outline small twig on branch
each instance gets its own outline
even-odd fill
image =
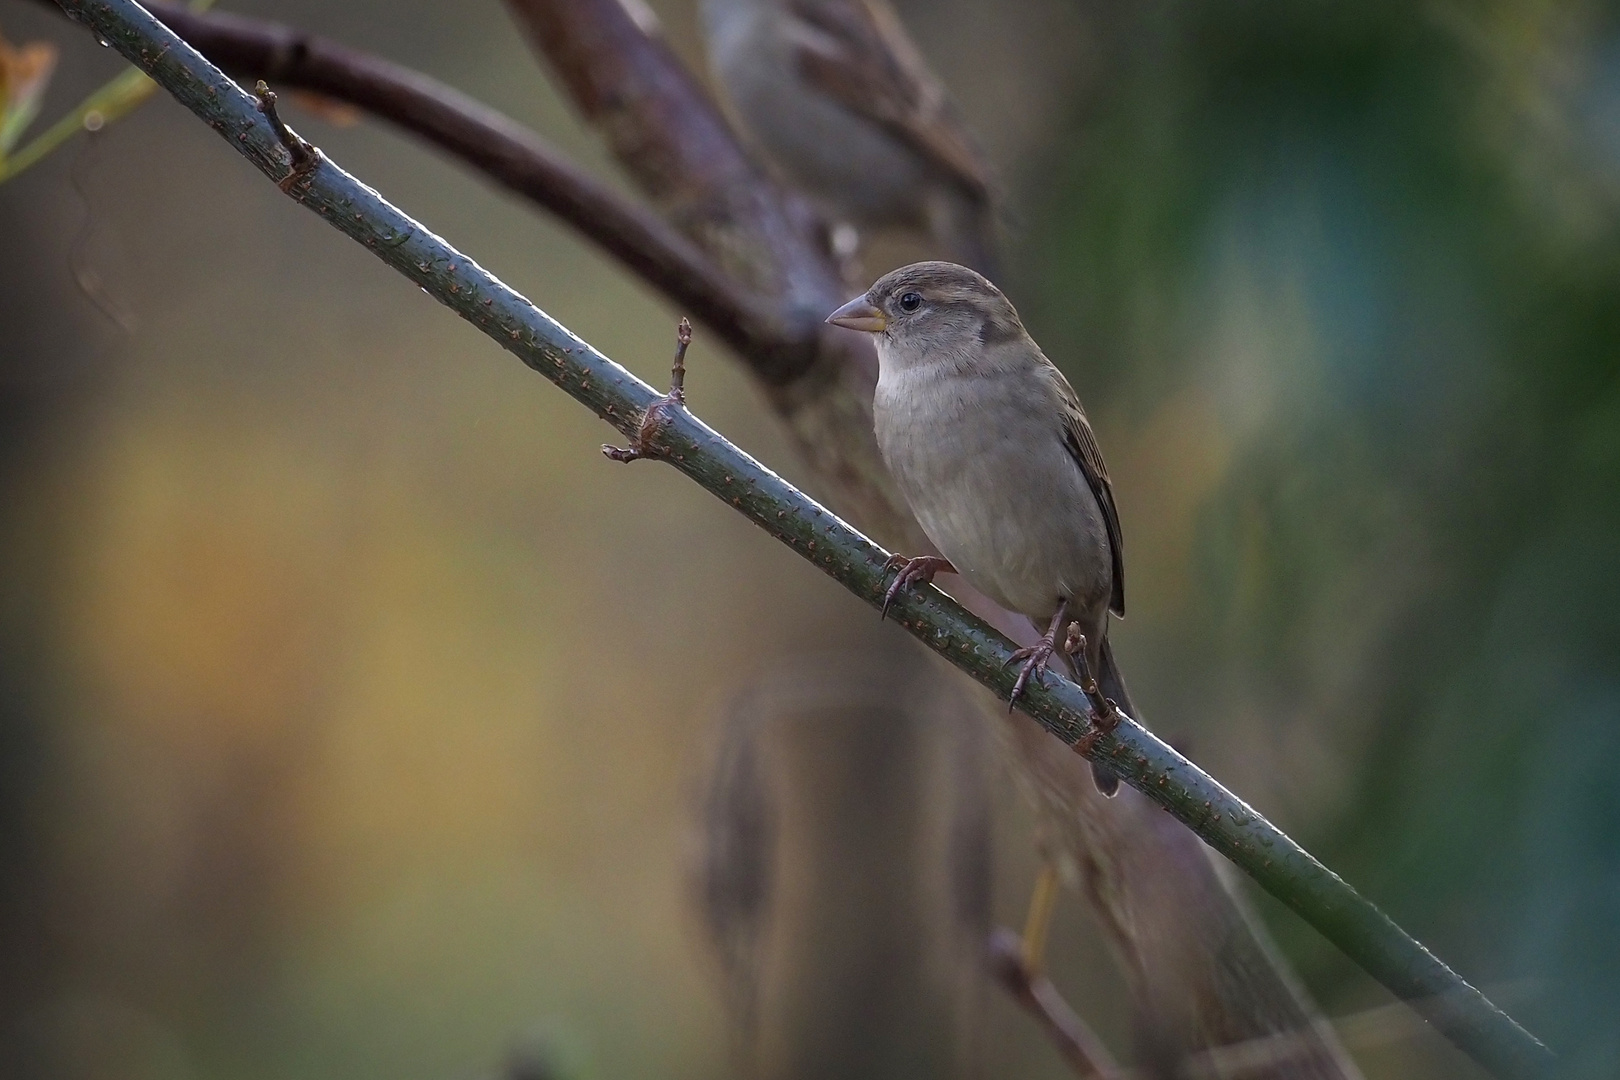
[[[290,193],[293,185],[313,171],[318,166],[320,158],[318,149],[291,130],[280,118],[276,108],[277,96],[261,78],[256,84],[255,91],[259,110],[270,124],[278,140],[289,154],[291,170],[287,176],[278,181],[278,186],[285,193]]]
[[[1015,1000],[1038,1021],[1064,1058],[1084,1080],[1122,1080],[1125,1075],[1102,1042],[1078,1014],[1073,1010],[1048,978],[1030,971],[1025,962],[1023,944],[1018,934],[1002,926],[992,931],[988,944],[988,960],[990,971]]]
[[[684,316],[677,326],[677,345],[672,363],[670,390],[648,406],[628,447],[622,448],[609,444],[602,445],[602,453],[611,460],[626,463],[646,457],[657,456],[652,444],[660,426],[664,423],[669,412],[685,407],[684,388],[685,365],[684,358],[692,338],[692,326]]]
[[[1068,625],[1062,651],[1071,658],[1077,677],[1077,683],[1090,700],[1100,721],[1096,728],[1076,744],[1077,751],[1084,755],[1097,738],[1111,728],[1112,724],[1119,714],[1117,703],[1103,696],[1098,683],[1086,659],[1087,642],[1084,634],[1080,632],[1078,623],[1072,622]]]
[[[1462,1049],[1503,1080],[1552,1076],[1557,1061],[1547,1048],[1266,819],[1127,715],[1094,744],[1087,755],[1163,807],[1329,939],[1400,998],[1411,1003]],[[288,194],[373,252],[628,436],[640,431],[640,419],[660,395],[329,160]],[[667,460],[877,609],[885,593],[888,553],[684,410],[678,409],[660,426]],[[285,171],[284,148],[254,100],[132,0],[60,0],[64,9],[135,63],[274,181]],[[1002,666],[1015,649],[1008,639],[935,588],[904,593],[895,606],[898,623],[961,670],[1005,698],[1016,678]],[[1070,747],[1093,728],[1092,705],[1078,686],[1062,677],[1031,687],[1021,701],[1023,711]]]

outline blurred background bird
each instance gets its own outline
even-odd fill
[[[989,274],[995,274],[995,207],[990,172],[983,155],[959,119],[955,107],[890,8],[880,0],[702,0],[710,69],[735,122],[775,168],[816,202],[833,227],[833,247],[842,257],[855,254],[858,230],[911,229],[926,233],[941,253]]]

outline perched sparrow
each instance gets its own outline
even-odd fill
[[[791,181],[817,202],[834,223],[865,227],[909,227],[925,229],[954,257],[989,270],[994,251],[994,220],[987,163],[967,135],[947,97],[884,0],[702,0],[710,69],[744,132]]]
[[[1031,677],[1040,679],[1053,653],[1073,649],[1080,682],[1098,705],[1104,724],[1115,717],[1110,698],[1134,714],[1107,644],[1108,616],[1124,613],[1122,544],[1112,488],[1092,429],[1070,384],[1026,332],[1014,307],[994,285],[971,269],[944,262],[924,262],[894,270],[829,317],[828,322],[876,335],[880,375],[874,401],[875,432],[882,456],[923,530],[945,558],[910,559],[897,577],[889,596],[942,570],[957,573],[998,605],[1047,625],[1041,642],[1015,655],[1025,663],[1012,695],[1015,702]],[[1094,767],[1099,789],[1112,794],[1117,778]]]

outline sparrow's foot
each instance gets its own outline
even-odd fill
[[[1009,697],[1009,713],[1026,690],[1032,676],[1039,685],[1045,686],[1044,677],[1052,655],[1058,650],[1056,639],[1059,630],[1064,624],[1068,603],[1063,600],[1052,620],[1047,631],[1036,644],[1015,650],[1003,664],[1003,668],[1015,662],[1023,662],[1024,666],[1015,682]]]
[[[880,619],[885,618],[888,610],[899,593],[913,584],[928,584],[938,572],[957,573],[955,567],[946,559],[933,556],[921,556],[909,559],[895,554],[886,563],[885,572],[898,566],[899,572],[886,591],[880,611]]]
[[[651,444],[657,430],[673,412],[685,408],[684,389],[684,357],[692,338],[691,323],[684,316],[677,326],[677,345],[671,369],[671,382],[669,391],[649,404],[628,447],[619,447],[608,444],[602,445],[602,451],[609,459],[620,462],[628,462],[657,455]]]
[[[1056,651],[1056,647],[1051,640],[1044,638],[1034,645],[1021,648],[1012,653],[1003,666],[1022,661],[1023,666],[1009,696],[1009,713],[1013,709],[1019,699],[1023,696],[1032,677],[1041,685],[1045,686],[1045,676],[1051,657]]]

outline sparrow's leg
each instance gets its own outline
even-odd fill
[[[1058,894],[1059,881],[1055,863],[1048,858],[1042,862],[1031,897],[1021,945],[1022,962],[1026,971],[1032,979],[1042,971],[1047,937]]]
[[[607,443],[601,447],[604,455],[614,461],[628,462],[655,455],[651,442],[654,434],[670,413],[685,407],[684,388],[684,357],[692,337],[692,326],[684,316],[677,326],[677,345],[671,369],[671,383],[669,391],[649,404],[628,447],[620,448]]]
[[[891,604],[901,591],[913,584],[925,584],[931,581],[936,573],[942,572],[956,574],[956,568],[946,559],[933,556],[921,556],[909,559],[895,554],[886,563],[885,572],[898,566],[899,573],[886,591],[880,611],[880,619],[884,618]]]
[[[1021,661],[1025,663],[1009,697],[1009,713],[1023,694],[1032,675],[1044,686],[1044,676],[1051,657],[1058,649],[1056,641],[1059,630],[1064,624],[1069,600],[1063,599],[1047,631],[1035,645],[1021,648],[1012,653],[1002,666]]]

